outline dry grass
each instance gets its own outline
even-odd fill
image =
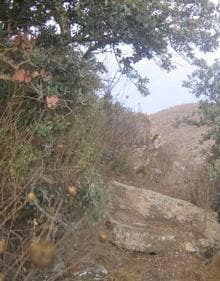
[[[136,147],[141,147],[149,144],[149,134],[150,128],[149,119],[146,114],[139,114],[128,111],[120,107],[118,108],[113,106],[111,112],[103,111],[103,163],[108,166],[109,166],[110,170],[114,172],[118,175],[127,175],[132,173],[132,169],[133,165],[132,160],[132,150]]]
[[[106,130],[105,133],[105,139],[109,146],[114,150],[116,150],[121,147],[127,147],[135,145],[138,146],[143,146],[149,141],[148,136],[150,127],[149,122],[148,116],[145,114],[139,114],[128,111],[124,110],[126,109],[122,109],[117,111],[110,114],[105,114],[105,122],[104,122]]]
[[[14,102],[15,96],[7,102],[0,116],[0,128],[1,132],[0,139],[1,156],[0,165],[0,249],[1,258],[0,263],[1,280],[5,275],[5,280],[15,281],[42,280],[50,271],[50,281],[58,280],[64,272],[56,273],[51,271],[54,259],[61,251],[66,238],[75,234],[81,222],[80,216],[74,216],[70,223],[69,204],[74,199],[72,194],[77,192],[71,187],[75,182],[76,173],[71,172],[68,160],[70,156],[65,156],[69,147],[56,149],[56,145],[51,146],[52,153],[45,154],[44,147],[41,142],[37,139],[35,133],[45,114],[44,108],[39,115],[38,107],[25,100],[21,99],[20,102]],[[85,163],[80,164],[79,160],[75,159],[78,164],[78,169],[84,169],[90,159]],[[64,160],[65,165],[61,166]],[[28,121],[32,121],[31,126]],[[39,241],[34,244],[33,241]],[[67,177],[63,176],[68,173]]]
[[[189,179],[189,186],[191,190],[190,196],[191,198],[191,202],[200,207],[208,210],[213,209],[214,205],[214,200],[216,188],[215,187],[215,183],[212,181],[210,179],[207,167],[203,166],[199,167],[198,166],[196,170],[191,169],[191,175]]]

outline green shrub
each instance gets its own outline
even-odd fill
[[[99,174],[93,170],[89,170],[84,173],[81,177],[77,185],[78,189],[78,193],[77,198],[72,200],[71,204],[71,208],[80,210],[85,216],[88,221],[92,223],[99,221],[109,215],[111,208],[111,196],[110,192],[105,185]]]
[[[36,160],[37,156],[32,145],[26,144],[22,144],[17,147],[17,150],[14,157],[11,160],[9,164],[10,169],[10,173],[13,179],[14,178],[20,177],[22,179],[26,177],[28,173],[30,168],[30,164],[35,160]]]

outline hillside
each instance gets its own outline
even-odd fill
[[[199,121],[198,104],[185,104],[163,110],[157,113],[148,116],[150,122],[145,122],[145,129],[149,134],[149,138],[147,142],[137,146],[130,147],[131,154],[130,161],[132,168],[127,174],[119,173],[121,174],[112,176],[123,182],[143,188],[147,185],[150,189],[163,194],[181,199],[187,200],[195,204],[201,205],[197,192],[201,197],[201,185],[206,193],[206,188],[209,184],[206,168],[204,168],[205,160],[205,156],[204,151],[208,151],[211,144],[210,141],[203,142],[203,135],[207,133],[208,127],[199,127],[192,124],[192,121]]]
[[[198,189],[200,185],[204,187],[204,193],[208,182],[207,173],[204,168],[205,156],[204,151],[208,151],[211,144],[210,141],[203,142],[203,136],[208,131],[207,127],[198,127],[187,121],[188,120],[192,120],[196,121],[199,117],[197,104],[186,104],[169,108],[149,116],[152,131],[154,136],[157,136],[158,143],[156,149],[147,151],[147,155],[145,162],[145,175],[138,176],[138,186],[143,187],[147,180],[150,185],[151,189],[166,195],[172,196],[192,202],[200,205],[203,203],[195,201],[202,201],[196,197],[202,191]],[[146,160],[148,164],[146,166]]]
[[[150,117],[153,127],[159,132],[166,143],[172,146],[173,150],[178,156],[180,161],[184,162],[187,161],[191,161],[194,163],[199,163],[203,160],[202,150],[207,148],[209,144],[208,142],[201,144],[200,142],[202,139],[203,134],[207,132],[207,128],[203,127],[197,127],[183,122],[184,118],[192,119],[194,120],[198,119],[198,104],[185,104],[166,109],[152,115]]]

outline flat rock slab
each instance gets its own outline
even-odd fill
[[[78,272],[74,273],[74,280],[79,281],[90,281],[88,280],[95,281],[104,281],[108,273],[107,269],[103,266],[99,264],[95,263],[90,263],[92,264],[84,265],[85,269],[82,270]]]
[[[145,227],[134,227],[118,223],[119,222],[113,222],[114,226],[114,244],[130,251],[143,253],[147,254],[152,255],[162,254],[166,252],[167,248],[172,247],[172,244],[175,243],[175,235],[169,235],[171,234],[164,235],[159,233],[154,229],[148,229]]]
[[[178,226],[182,226],[185,224],[192,225],[192,228],[198,229],[199,231],[203,228],[204,224],[205,211],[202,209],[186,201],[163,195],[146,189],[138,188],[113,181],[111,185],[118,209],[121,209],[125,213],[137,214],[146,220],[146,227],[148,221],[163,221],[168,223],[174,223]],[[128,249],[137,249],[135,250],[158,252],[154,245],[159,245],[158,247],[162,249],[167,242],[166,236],[162,233],[152,230],[151,224],[148,225],[148,229],[144,228],[136,228],[132,226],[139,221],[133,218],[133,224],[125,222],[127,226],[123,225],[124,221],[119,221],[117,226],[115,228],[114,232],[116,236],[115,241],[116,244],[120,244]],[[203,234],[209,243],[218,247],[220,246],[220,225],[217,221],[215,212],[209,212],[206,216],[206,228]],[[168,233],[169,238],[172,236],[172,232]]]

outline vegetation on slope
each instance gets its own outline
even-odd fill
[[[105,68],[96,60],[95,51],[106,51],[106,47],[111,47],[116,56],[122,72],[132,80],[143,94],[147,94],[147,79],[142,77],[135,71],[134,64],[143,58],[154,59],[164,68],[168,70],[172,69],[172,55],[169,51],[170,47],[182,54],[193,58],[193,51],[197,46],[203,51],[209,51],[216,47],[219,29],[215,6],[208,1],[193,1],[189,5],[182,1],[148,1],[144,0],[126,1],[80,1],[1,1],[0,18],[0,147],[0,253],[3,257],[0,263],[0,279],[15,280],[42,280],[48,273],[42,269],[49,267],[67,237],[74,235],[75,231],[82,223],[85,217],[92,222],[107,215],[111,206],[109,193],[99,174],[99,165],[109,159],[115,169],[121,168],[127,147],[138,140],[133,137],[138,127],[137,118],[121,106],[112,102],[107,96],[101,98],[96,94],[106,88],[100,77]],[[131,57],[123,54],[123,44],[131,45],[133,51]],[[51,272],[49,280],[58,280],[63,272],[58,273]]]
[[[196,70],[189,77],[188,81],[184,81],[184,86],[190,89],[191,91],[196,97],[201,98],[200,105],[200,121],[195,123],[198,126],[202,126],[206,125],[209,129],[207,133],[204,136],[204,140],[212,140],[212,145],[211,149],[207,155],[207,160],[209,176],[211,180],[215,185],[215,188],[217,192],[216,197],[216,207],[220,215],[220,202],[219,191],[220,167],[219,163],[220,157],[220,122],[219,124],[220,116],[220,89],[219,84],[220,72],[220,63],[217,59],[212,65],[208,65],[203,59],[195,61]]]

